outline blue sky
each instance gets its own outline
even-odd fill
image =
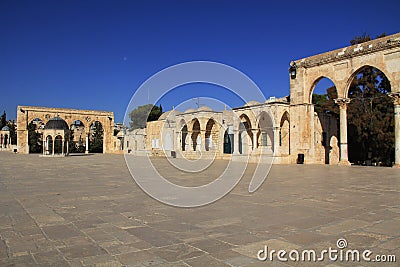
[[[374,36],[384,32],[390,35],[400,30],[399,1],[384,1],[369,3],[365,1],[144,1],[16,1],[2,0],[0,4],[0,109],[6,111],[9,119],[16,118],[16,105],[27,105],[115,111],[115,121],[122,121],[126,107],[136,89],[151,76],[165,68],[179,63],[196,60],[208,60],[227,64],[245,73],[260,87],[266,97],[289,95],[288,65],[290,61],[348,45],[351,38],[366,32]],[[226,98],[226,93],[211,89],[207,90],[205,85],[186,85],[185,90],[166,97],[161,102],[165,111],[188,99],[199,96]],[[195,88],[201,88],[202,94],[197,94]]]

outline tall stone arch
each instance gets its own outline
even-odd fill
[[[313,56],[293,61],[292,64],[296,71],[296,75],[290,78],[290,103],[291,125],[290,138],[292,141],[294,156],[301,153],[306,155],[306,158],[314,158],[314,146],[313,137],[314,127],[313,123],[314,109],[312,104],[310,95],[316,80],[320,77],[327,77],[332,80],[336,87],[338,93],[338,97],[336,101],[340,108],[340,159],[339,164],[344,165],[349,165],[347,149],[347,105],[349,102],[347,95],[350,84],[359,69],[367,65],[377,68],[385,74],[391,85],[391,95],[394,101],[395,107],[395,165],[400,167],[400,67],[400,33],[373,40],[360,44],[349,46]]]
[[[112,151],[113,145],[113,139],[114,116],[113,112],[89,110],[84,110],[61,108],[35,107],[33,106],[17,106],[17,146],[18,152],[26,154],[29,153],[28,138],[28,126],[29,122],[36,118],[41,119],[45,123],[50,119],[56,116],[58,116],[65,120],[68,125],[71,125],[74,121],[79,120],[83,122],[85,126],[85,134],[89,135],[89,126],[94,121],[98,121],[102,124],[104,133],[103,146],[103,153],[108,153]]]

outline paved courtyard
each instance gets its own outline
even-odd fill
[[[362,261],[355,263],[332,261],[326,258],[324,262],[281,262],[275,257],[273,261],[258,261],[257,252],[266,246],[270,249],[285,251],[311,249],[319,252],[330,247],[338,249],[336,243],[339,238],[347,239],[347,249],[370,250],[376,255],[396,255],[397,263],[382,263],[381,266],[398,266],[400,258],[400,170],[375,167],[347,167],[308,165],[275,165],[263,185],[252,195],[247,190],[255,165],[250,165],[237,187],[225,197],[215,203],[199,208],[178,208],[165,205],[146,195],[132,180],[122,155],[102,155],[74,156],[63,158],[43,158],[36,155],[23,155],[0,152],[0,266],[233,266],[378,266],[378,262],[368,263]],[[171,168],[166,160],[157,159],[153,162],[176,183],[186,185],[198,185],[206,183],[226,165],[226,161],[218,161],[204,172],[196,175]]]

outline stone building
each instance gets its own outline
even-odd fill
[[[181,112],[173,110],[165,113],[156,121],[148,122],[146,129],[146,149],[152,156],[175,156],[189,159],[212,158],[226,159],[231,158],[238,161],[245,161],[249,158],[250,162],[256,162],[261,154],[274,156],[274,163],[296,163],[299,155],[291,155],[290,128],[290,104],[285,98],[272,101],[268,100],[265,104],[253,101],[249,102],[245,106],[219,112],[212,110],[208,107],[201,107],[197,110],[191,109]],[[320,163],[337,164],[339,160],[337,137],[337,128],[336,119],[328,114],[320,114],[314,113],[313,123],[316,127],[313,136],[315,144],[315,157],[306,158],[306,163]],[[129,149],[129,143],[126,148]]]
[[[141,155],[145,156],[146,154],[146,129],[136,129],[131,131],[127,129],[123,140],[124,144],[123,149],[124,153],[127,153],[135,155]]]
[[[355,76],[366,67],[373,67],[379,70],[388,78],[391,88],[389,96],[393,99],[395,128],[395,167],[400,167],[400,33],[392,35],[313,56],[293,61],[289,70],[290,86],[290,101],[278,100],[261,103],[252,101],[241,107],[228,111],[217,112],[205,107],[188,110],[182,113],[175,111],[164,114],[158,121],[147,123],[146,136],[146,150],[153,155],[161,155],[191,158],[201,158],[213,157],[226,158],[232,156],[238,160],[246,156],[256,160],[258,155],[265,154],[274,154],[276,163],[295,163],[299,161],[310,163],[349,165],[348,156],[347,133],[347,105],[351,100],[348,96],[349,88]],[[335,86],[338,96],[335,100],[340,109],[339,126],[336,119],[327,114],[319,114],[315,112],[312,97],[315,86],[323,78],[330,79]],[[125,147],[129,151],[130,145]]]
[[[65,156],[69,154],[68,148],[69,136],[70,133],[68,124],[60,117],[56,116],[57,117],[52,118],[46,123],[42,133],[44,134],[42,139],[43,145],[42,144],[43,152],[43,156]]]

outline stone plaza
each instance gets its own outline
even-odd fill
[[[266,246],[273,250],[312,249],[319,251],[331,247],[337,249],[336,241],[341,238],[347,239],[348,249],[371,250],[375,254],[400,256],[400,178],[396,169],[375,167],[344,167],[328,165],[273,165],[270,174],[259,190],[252,194],[248,192],[249,181],[256,165],[250,164],[238,185],[227,195],[214,203],[198,208],[177,208],[160,203],[143,192],[131,177],[122,155],[105,154],[72,156],[59,158],[45,158],[35,155],[0,152],[0,266],[333,266],[377,266],[376,262],[336,262],[326,259],[322,262],[303,262],[259,261],[256,254]],[[205,171],[194,174],[175,169],[163,158],[152,158],[153,164],[177,184],[188,186],[197,186],[210,182],[227,164],[227,160],[217,160]],[[399,266],[392,262],[381,266]]]

